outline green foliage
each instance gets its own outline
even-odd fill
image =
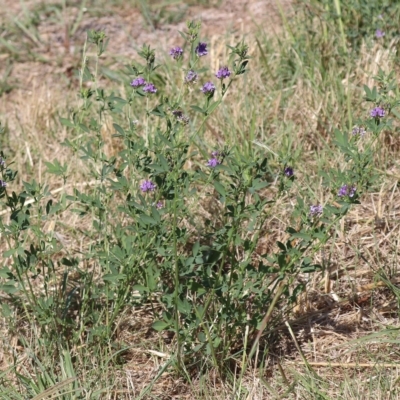
[[[332,230],[379,180],[374,167],[374,155],[379,149],[382,134],[393,129],[392,117],[398,118],[399,97],[394,75],[379,71],[376,88],[365,87],[365,101],[385,110],[385,115],[360,119],[354,128],[347,125],[335,130],[332,151],[344,155],[344,164],[317,171],[327,194],[326,204],[320,204],[310,188],[303,186],[287,171],[296,155],[289,148],[267,157],[264,151],[225,142],[217,149],[206,148],[203,140],[204,126],[225,102],[226,95],[243,77],[251,60],[244,40],[229,48],[230,78],[205,96],[184,79],[188,71],[195,70],[204,81],[212,79],[195,49],[200,42],[200,23],[190,22],[182,35],[186,40],[184,57],[175,62],[175,74],[181,82],[168,88],[164,67],[157,64],[155,51],[145,44],[138,54],[144,61],[132,63],[122,73],[125,88],[119,93],[109,90],[96,68],[108,42],[104,32],[88,32],[87,45],[95,48],[95,70],[84,62],[80,74],[79,105],[59,121],[70,133],[64,143],[74,157],[82,158],[95,185],[90,189],[75,189],[72,195],[62,194],[57,202],[47,187],[32,180],[18,193],[9,189],[18,175],[2,152],[0,198],[10,217],[1,216],[0,229],[9,249],[3,255],[8,261],[0,268],[0,290],[8,296],[8,302],[2,306],[3,315],[11,321],[13,309],[25,314],[30,324],[37,327],[48,351],[54,351],[69,368],[65,378],[74,377],[74,360],[68,356],[68,350],[83,344],[108,361],[101,368],[122,361],[116,356],[123,352],[114,341],[119,318],[131,307],[148,308],[154,331],[171,331],[176,347],[171,362],[184,377],[189,370],[214,367],[225,377],[231,361],[242,355],[242,367],[254,361],[251,347],[289,315],[305,286],[298,278],[304,274],[313,274],[325,268],[314,257],[332,238]],[[323,55],[310,60],[301,45],[304,38],[293,34],[293,42],[282,58],[283,72],[279,84],[287,84],[296,79],[299,67],[291,60],[294,54],[304,61],[302,72],[315,84],[314,66],[328,75]],[[285,238],[275,244],[277,248],[258,251],[267,219],[275,213],[283,196],[290,196],[294,205]],[[83,251],[65,255],[62,243],[52,230],[45,229],[55,218],[71,212],[87,223],[82,223]],[[36,379],[20,374],[18,380],[27,396],[36,395],[57,384],[55,377],[35,359]],[[115,138],[122,146],[114,155],[108,155],[102,131],[106,119],[112,119]],[[68,167],[56,160],[46,162],[47,173],[62,177],[64,184],[69,183]],[[157,93],[146,90],[146,84],[130,85],[131,80],[140,78],[157,85]],[[343,9],[343,22],[347,27],[347,11]],[[74,393],[80,389],[68,381]]]

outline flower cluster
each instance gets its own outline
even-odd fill
[[[192,70],[189,70],[185,78],[185,83],[190,84],[197,82],[198,74]]]
[[[131,86],[135,88],[143,87],[142,91],[143,90],[146,93],[156,93],[157,91],[153,83],[147,82],[146,81],[143,77],[136,77],[130,84]]]
[[[154,85],[155,84],[150,83],[146,83],[143,87],[143,91],[147,93],[156,93],[157,91],[157,90]]]
[[[339,189],[338,195],[339,197],[343,197],[347,196],[351,198],[354,197],[354,196],[356,192],[356,188],[357,187],[353,186],[350,187],[346,184]]]
[[[142,77],[138,77],[134,79],[130,84],[132,87],[137,88],[145,85],[146,83],[145,79]]]
[[[211,97],[213,95],[216,88],[214,84],[211,82],[206,82],[201,89],[201,90],[204,94],[209,96]]]
[[[385,36],[385,32],[381,31],[383,30],[377,29],[375,33],[376,38],[381,38]]]
[[[293,168],[289,166],[286,166],[284,170],[284,174],[289,178],[293,176],[294,174]]]
[[[172,111],[172,113],[176,118],[178,121],[185,125],[187,125],[189,122],[189,117],[184,114],[183,113],[181,110],[176,110]]]
[[[208,160],[206,166],[213,168],[217,167],[216,166],[221,164],[221,160],[218,158],[220,155],[221,154],[217,151],[213,151],[211,154],[212,158]]]
[[[215,75],[218,79],[224,79],[230,76],[231,74],[231,73],[227,66],[223,66],[225,67],[220,68]]]
[[[370,116],[374,118],[383,118],[385,115],[385,110],[381,107],[378,106],[378,107],[373,108],[370,113]]]
[[[140,186],[141,191],[145,193],[150,191],[150,192],[155,190],[157,186],[151,181],[149,180],[145,180]]]
[[[183,54],[183,49],[181,47],[177,46],[171,49],[169,53],[173,58],[173,59],[177,60],[181,58]]]
[[[206,43],[202,42],[200,42],[197,46],[195,50],[196,53],[198,57],[200,57],[204,56],[208,54],[207,45]]]
[[[366,132],[366,130],[365,129],[361,127],[355,126],[352,131],[353,136],[354,135],[357,135],[364,136]]]
[[[322,205],[313,205],[311,206],[310,207],[310,216],[313,217],[320,216],[322,214],[323,210],[323,209]]]

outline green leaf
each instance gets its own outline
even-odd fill
[[[164,321],[156,321],[152,324],[152,328],[157,331],[161,331],[164,330],[169,327],[169,323],[168,323]]]
[[[299,232],[299,233],[292,234],[291,238],[300,238],[308,242],[309,242],[313,239],[312,238],[309,234]]]
[[[5,285],[0,285],[0,292],[2,291],[6,293],[7,294],[13,294],[19,291],[19,288],[17,287],[13,284],[3,284]]]
[[[142,222],[146,225],[157,225],[157,221],[151,217],[145,214],[141,214],[143,215],[140,215],[140,221]]]
[[[59,119],[61,124],[68,127],[72,128],[76,127],[75,126],[72,122],[67,119],[63,118],[60,117]]]
[[[148,290],[148,289],[142,285],[137,284],[137,285],[132,286],[131,289],[133,291],[137,291],[141,293],[149,291]]]
[[[118,124],[114,123],[113,126],[115,130],[119,133],[124,136],[125,134],[125,132],[122,127],[121,128]]]
[[[210,105],[207,110],[207,113],[212,113],[221,102],[221,100],[217,100],[219,101],[216,101],[210,104]]]
[[[0,278],[2,278],[9,279],[12,275],[12,274],[8,267],[4,267],[4,268],[0,270]]]
[[[16,249],[10,249],[8,250],[3,253],[3,257],[8,257],[13,255],[16,251]]]
[[[214,181],[214,186],[217,191],[221,196],[226,197],[226,193],[225,189],[222,184],[217,181]]]
[[[191,107],[193,110],[201,113],[204,114],[206,113],[203,109],[197,106],[191,106]]]
[[[116,282],[120,280],[122,280],[126,278],[126,275],[124,274],[106,274],[102,277],[104,281],[112,282]]]

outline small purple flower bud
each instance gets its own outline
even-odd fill
[[[143,87],[143,91],[146,93],[156,93],[157,91],[157,90],[154,85],[155,84],[150,83],[146,83]]]
[[[143,192],[154,191],[156,189],[156,185],[154,183],[149,180],[145,180],[140,186],[141,191]]]
[[[218,79],[224,79],[230,76],[231,72],[229,70],[227,66],[223,66],[225,67],[220,68],[215,75]]]
[[[195,83],[198,77],[198,74],[195,72],[191,70],[189,70],[185,78],[185,83],[189,84],[190,83]]]
[[[323,207],[320,205],[314,205],[310,206],[310,216],[314,217],[315,216],[319,216],[321,215],[323,211]]]
[[[350,198],[354,197],[354,196],[356,192],[356,186],[355,188],[354,186],[350,188],[349,195]]]
[[[158,202],[157,202],[155,206],[156,206],[157,209],[162,209],[163,207],[163,203],[164,202],[160,201]]]
[[[385,36],[385,32],[381,31],[383,30],[377,29],[375,33],[376,38],[381,38]]]
[[[376,118],[381,118],[385,116],[385,110],[381,107],[375,107],[375,108],[371,110],[370,115],[371,117]]]
[[[0,181],[0,187],[4,187],[3,188],[7,186],[7,183],[5,181],[1,180]]]
[[[202,42],[200,42],[196,48],[195,50],[196,54],[200,57],[204,56],[208,54],[207,45],[206,43]]]
[[[291,177],[294,175],[294,172],[292,167],[287,166],[286,168],[285,166],[284,173],[285,175],[290,178]]]
[[[212,158],[210,159],[209,159],[206,165],[207,166],[209,167],[214,168],[221,163],[220,162],[217,158]]]
[[[138,77],[134,79],[130,84],[132,87],[137,88],[145,85],[146,83],[145,79],[142,77]]]
[[[213,151],[211,154],[213,158],[214,156],[214,158],[219,156],[220,155],[219,151]]]
[[[206,82],[201,89],[201,91],[205,94],[210,96],[211,97],[213,95],[216,88],[215,85],[211,82]]]
[[[172,48],[169,53],[173,58],[174,59],[176,60],[182,57],[183,53],[183,49],[181,47],[177,46],[173,48]]]
[[[1,167],[5,165],[5,161],[1,156],[0,158],[0,165]]]

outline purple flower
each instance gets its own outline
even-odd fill
[[[4,187],[3,188],[7,186],[7,183],[5,181],[1,180],[0,181],[0,187]]]
[[[183,54],[183,49],[181,47],[177,46],[173,48],[172,48],[169,53],[175,60],[180,59]]]
[[[157,91],[157,90],[154,85],[155,84],[150,83],[146,83],[143,88],[143,91],[147,93],[156,93]]]
[[[357,135],[364,136],[366,132],[366,130],[365,129],[361,127],[355,126],[352,131],[353,136],[354,135]]]
[[[4,166],[5,165],[5,161],[1,156],[0,158],[0,166]]]
[[[162,209],[163,208],[163,204],[162,201],[158,201],[160,202],[157,202],[155,206],[156,206],[157,209]]]
[[[372,117],[377,118],[381,118],[385,116],[385,110],[381,107],[375,107],[375,108],[371,110],[370,115]]]
[[[224,79],[230,76],[231,72],[229,70],[227,66],[223,66],[225,67],[220,68],[215,75],[218,79]]]
[[[322,205],[314,205],[310,206],[310,216],[314,217],[315,216],[320,216],[322,214],[323,210],[323,209]]]
[[[376,38],[381,38],[385,36],[385,32],[381,31],[383,30],[377,29],[375,33]]]
[[[185,83],[195,83],[198,77],[197,73],[192,70],[189,70],[185,78]]]
[[[338,195],[339,197],[343,197],[347,196],[351,198],[355,195],[356,191],[356,187],[355,186],[349,187],[349,186],[345,184],[339,190]]]
[[[172,111],[172,113],[176,118],[177,120],[185,125],[187,125],[189,122],[189,117],[183,114],[184,113],[180,110],[176,110]]]
[[[348,191],[348,187],[347,185],[343,185],[339,190],[338,195],[339,197],[343,197],[347,195]]]
[[[211,82],[206,82],[201,89],[202,92],[207,95],[211,96],[213,95],[216,88],[214,84]]]
[[[196,54],[200,57],[204,56],[208,54],[207,45],[206,43],[202,42],[200,42],[197,46],[195,50]]]
[[[137,88],[145,85],[146,83],[145,79],[142,77],[138,77],[134,79],[130,84],[132,87]]]
[[[218,165],[221,164],[221,160],[218,157],[222,154],[218,151],[212,151],[211,154],[212,158],[208,160],[207,164],[206,165],[212,168],[214,168]]]
[[[154,183],[149,180],[145,180],[140,186],[141,191],[143,192],[154,191],[156,189],[156,185]]]
[[[221,163],[217,158],[213,157],[214,158],[209,159],[206,165],[207,166],[213,168],[214,168]]]
[[[291,177],[294,175],[294,172],[292,167],[287,166],[286,168],[285,166],[284,173],[285,175],[290,178]]]

